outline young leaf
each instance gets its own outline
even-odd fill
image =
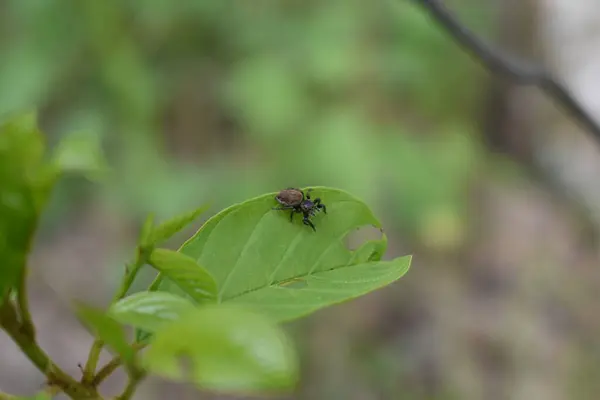
[[[391,283],[400,278],[409,269],[410,257],[401,258],[388,262],[379,262],[387,246],[387,238],[383,233],[381,239],[368,241],[353,252],[344,245],[345,237],[352,231],[366,225],[371,225],[381,229],[381,225],[366,204],[346,192],[336,189],[317,187],[311,193],[312,198],[320,198],[327,207],[327,214],[319,213],[312,220],[316,227],[316,233],[302,223],[299,215],[290,223],[290,211],[280,211],[272,210],[277,204],[274,199],[275,193],[267,194],[230,207],[208,220],[193,237],[184,244],[180,251],[196,260],[208,270],[218,283],[218,302],[234,302],[244,304],[259,305],[281,321],[296,318],[326,306],[354,298]],[[160,284],[160,290],[173,291],[172,285],[165,281]],[[295,280],[293,291],[286,285]]]
[[[77,316],[87,325],[89,329],[93,331],[95,336],[108,345],[128,363],[133,363],[135,353],[128,342],[122,327],[117,321],[102,311],[94,308],[82,305],[78,305],[76,309]]]
[[[278,391],[292,389],[297,382],[298,372],[298,363],[296,355],[283,332],[264,316],[235,307],[220,305],[207,305],[200,308],[186,318],[170,324],[157,332],[143,360],[145,366],[150,372],[177,380],[191,381],[202,388],[225,392],[241,392],[248,393],[272,390]],[[189,378],[182,369],[180,363],[182,355],[192,363]]]
[[[193,259],[181,253],[165,249],[155,249],[151,254],[148,261],[150,265],[166,276],[182,290],[182,291],[195,300],[201,302],[207,301],[212,301],[216,298],[217,288],[215,281],[211,275]]]
[[[144,242],[142,242],[142,246],[153,246],[161,243],[168,239],[191,223],[209,208],[207,204],[202,206],[194,210],[171,219],[164,222],[153,228],[150,234],[146,237]]]
[[[110,316],[120,323],[129,325],[146,330],[146,331],[153,332],[170,322],[178,320],[186,314],[196,310],[196,306],[189,300],[166,292],[138,292],[122,299],[110,307],[108,312]]]
[[[55,170],[48,164],[44,163],[43,159],[45,146],[42,134],[37,128],[35,114],[31,113],[16,116],[0,124],[0,259],[2,263],[0,270],[0,303],[5,296],[8,290],[15,287],[24,272],[26,258],[37,224],[39,216],[46,202],[57,175]]]

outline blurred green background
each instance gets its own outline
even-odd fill
[[[581,239],[582,227],[568,205],[555,200],[513,160],[490,151],[482,131],[486,95],[491,91],[488,74],[437,28],[420,9],[406,1],[320,0],[193,1],[141,0],[74,1],[0,0],[0,115],[36,108],[51,146],[70,133],[101,144],[108,158],[109,172],[96,182],[72,178],[60,183],[45,216],[34,256],[32,280],[34,317],[41,324],[41,343],[73,374],[92,341],[69,314],[68,303],[76,299],[106,304],[122,273],[122,264],[132,255],[139,226],[150,211],[163,219],[210,201],[212,213],[248,197],[290,186],[328,185],[342,188],[366,200],[380,217],[390,238],[388,257],[414,253],[412,270],[398,283],[356,301],[326,310],[288,326],[302,354],[303,381],[292,399],[590,399],[598,386],[599,348],[592,338],[600,329],[600,321],[586,304],[594,300],[596,253]],[[35,391],[43,380],[0,334],[0,389],[24,393]],[[496,32],[496,15],[484,2],[457,0],[447,2],[471,28],[488,37]],[[200,398],[193,389],[151,379],[140,390],[139,399]],[[116,392],[123,379],[110,380],[108,390]],[[176,248],[193,229],[177,237],[171,244]],[[153,277],[149,271],[140,278],[139,288]]]

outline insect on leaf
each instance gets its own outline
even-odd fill
[[[348,234],[364,226],[372,226],[381,229],[381,224],[366,204],[348,193],[338,189],[315,187],[311,193],[313,199],[320,198],[327,207],[327,214],[321,213],[311,218],[317,229],[315,233],[298,219],[290,223],[289,212],[272,210],[277,204],[274,198],[276,193],[267,194],[227,208],[207,221],[196,234],[183,245],[180,251],[196,260],[210,272],[218,285],[218,302],[248,305],[268,313],[279,321],[285,321],[301,317],[324,307],[352,299],[394,282],[407,272],[411,260],[410,256],[398,258],[390,261],[381,261],[388,240],[383,232],[380,239],[367,241],[353,251],[346,246],[346,238]],[[174,285],[165,281],[160,286],[161,290],[172,291]],[[290,286],[292,280],[298,282]]]

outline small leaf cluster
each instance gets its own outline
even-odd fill
[[[324,307],[350,300],[394,282],[408,271],[410,256],[382,262],[388,241],[383,231],[380,239],[367,241],[354,250],[348,249],[344,240],[350,232],[367,225],[383,228],[366,203],[341,190],[324,187],[312,187],[314,194],[327,203],[328,213],[315,216],[316,232],[290,220],[287,212],[274,211],[274,193],[268,193],[229,207],[210,218],[176,252],[160,246],[208,210],[207,205],[158,224],[149,216],[142,227],[133,261],[126,266],[122,281],[108,308],[100,309],[80,303],[74,305],[76,315],[95,338],[80,379],[68,375],[50,359],[37,343],[34,324],[29,313],[26,288],[27,257],[40,214],[57,179],[64,173],[75,171],[92,178],[104,175],[107,171],[98,144],[73,136],[62,142],[52,157],[46,159],[42,137],[33,114],[9,118],[0,125],[0,251],[4,263],[0,271],[0,325],[47,378],[46,388],[39,398],[45,398],[61,392],[74,399],[102,399],[98,386],[119,367],[125,368],[130,378],[118,400],[130,399],[141,379],[151,374],[196,384],[200,388],[229,393],[261,393],[293,390],[299,379],[298,356],[280,324],[312,313]],[[153,268],[157,273],[156,280],[144,291],[128,293],[141,268]],[[115,354],[107,365],[98,366],[99,356],[104,347]],[[134,327],[134,335],[127,335],[125,327]],[[184,368],[183,358],[190,362]]]

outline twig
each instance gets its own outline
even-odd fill
[[[145,254],[143,254],[142,250],[139,250],[135,262],[133,266],[126,265],[126,274],[118,290],[113,297],[113,303],[124,297],[127,293],[139,271],[145,262]],[[97,364],[104,344],[102,340],[96,339],[91,347],[85,367],[82,382],[88,384],[92,382],[96,373]]]
[[[31,331],[29,326],[23,325],[23,321],[20,321],[17,311],[10,302],[5,302],[0,308],[0,318],[1,326],[31,362],[46,376],[49,385],[57,386],[68,395],[74,398],[98,398],[97,393],[92,389],[86,387],[78,382],[53,363],[49,357],[31,335]]]
[[[92,386],[96,387],[99,385],[119,367],[122,365],[122,360],[119,356],[115,356],[114,358],[110,360],[107,364],[100,368],[98,372],[94,377],[91,382]],[[138,351],[142,349],[147,345],[139,343],[133,343],[132,347],[134,351]]]
[[[139,372],[134,374],[130,374],[128,382],[122,394],[117,397],[116,400],[130,400],[132,397],[138,385],[145,376],[145,373]]]
[[[17,293],[17,297],[18,309],[20,315],[21,325],[21,329],[23,333],[31,337],[34,342],[36,334],[35,329],[32,318],[30,313],[26,287],[26,274],[28,269],[24,269],[21,276],[19,286]]]
[[[411,0],[415,3],[423,7],[438,24],[464,48],[477,58],[492,72],[505,75],[516,84],[537,86],[575,118],[596,140],[600,143],[600,125],[584,109],[565,86],[544,69],[539,66],[522,62],[491,47],[459,22],[457,18],[446,8],[440,0]]]

